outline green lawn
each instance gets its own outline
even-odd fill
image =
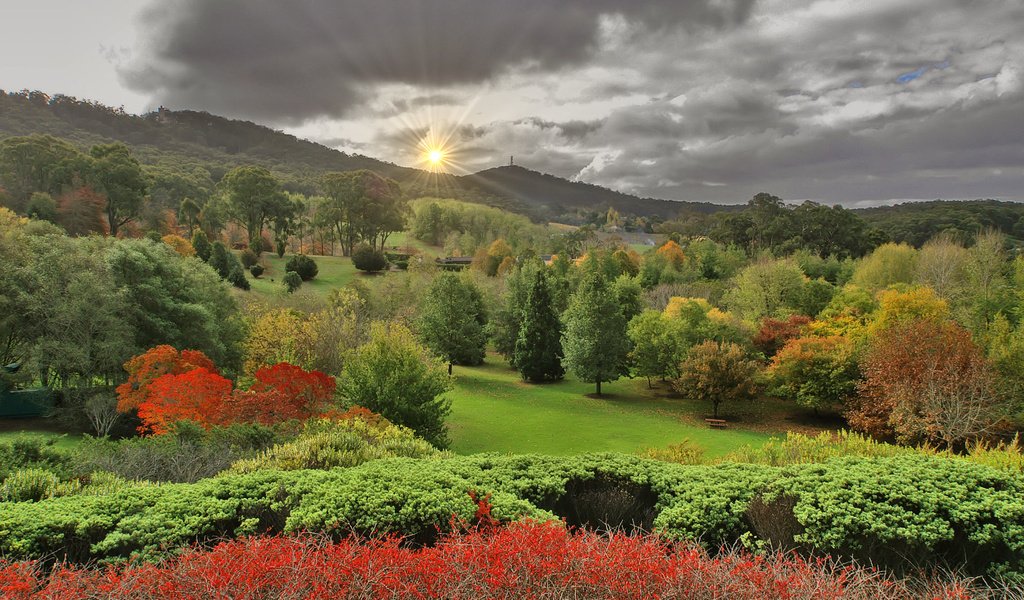
[[[9,443],[15,441],[20,438],[37,438],[46,441],[52,441],[54,445],[58,448],[66,450],[71,450],[77,447],[82,440],[81,436],[77,434],[60,434],[49,431],[30,429],[22,430],[0,431],[0,444]]]
[[[645,381],[624,379],[603,386],[604,397],[599,399],[584,396],[593,392],[593,384],[584,384],[570,377],[559,383],[540,385],[527,384],[498,357],[489,354],[486,365],[478,367],[456,367],[456,389],[451,392],[452,412],[448,422],[454,451],[463,454],[493,451],[516,453],[533,452],[560,455],[602,451],[633,452],[646,448],[667,446],[687,439],[705,449],[708,456],[718,456],[745,445],[761,445],[771,434],[747,430],[736,426],[726,430],[710,430],[702,421],[706,407],[695,406],[683,400],[664,397],[649,391]]]
[[[388,239],[386,245],[389,250],[392,247],[398,247],[402,248],[407,247],[415,248],[421,252],[427,257],[434,258],[444,255],[444,249],[439,246],[431,246],[413,237],[410,232],[399,232],[391,235]]]
[[[335,289],[343,286],[354,278],[364,276],[355,269],[349,258],[337,256],[312,256],[319,269],[317,277],[311,281],[303,282],[302,289],[311,290],[318,294],[325,295]],[[272,296],[284,296],[286,292],[282,282],[287,261],[292,255],[287,253],[282,259],[273,253],[264,253],[261,257],[261,262],[267,270],[258,279],[248,276],[252,287],[252,291],[261,295]]]

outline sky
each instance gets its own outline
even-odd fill
[[[764,190],[794,202],[806,199],[855,207],[912,199],[998,198],[1024,200],[1024,2],[1018,0],[325,0],[0,0],[0,89],[62,93],[140,112],[156,108],[193,109],[258,122],[332,147],[411,166],[421,166],[424,139],[445,147],[451,171],[462,173],[507,164],[511,155],[520,166],[648,197],[737,204]]]

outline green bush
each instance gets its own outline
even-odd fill
[[[302,281],[309,281],[315,278],[318,273],[318,267],[315,261],[307,255],[300,254],[292,256],[286,263],[285,270],[295,272],[301,277]]]
[[[361,243],[354,248],[351,255],[353,266],[357,269],[367,272],[378,272],[386,269],[388,265],[388,259],[383,253],[364,243]]]
[[[54,473],[44,469],[30,468],[16,471],[8,475],[0,484],[0,502],[27,502],[71,494],[75,491],[73,483],[65,483]]]
[[[212,252],[212,246],[206,234],[200,229],[196,229],[192,236],[191,241],[193,247],[196,251],[196,256],[205,262],[210,262]]]
[[[10,474],[21,469],[44,469],[63,476],[67,475],[71,460],[71,455],[53,446],[51,442],[47,442],[37,437],[31,437],[25,436],[16,438],[8,443],[0,443],[0,479],[6,478]]]
[[[293,271],[287,271],[283,279],[283,283],[288,293],[293,293],[301,287],[302,283],[302,279],[299,274]]]
[[[935,564],[963,568],[969,573],[1020,577],[1024,570],[1024,484],[1018,475],[961,460],[919,455],[872,458],[847,457],[823,463],[782,468],[760,465],[683,466],[622,455],[604,454],[569,457],[482,455],[421,460],[406,458],[377,459],[348,469],[288,471],[261,469],[248,473],[227,474],[190,484],[125,484],[115,479],[104,483],[107,493],[86,488],[77,496],[53,497],[35,502],[8,502],[0,507],[0,553],[14,558],[51,556],[78,561],[160,556],[184,544],[265,531],[318,531],[372,534],[396,532],[427,543],[453,516],[470,519],[476,510],[467,492],[490,493],[498,519],[565,517],[570,525],[597,525],[614,506],[627,507],[610,525],[648,521],[669,538],[698,540],[709,548],[741,542],[757,547],[768,543],[862,559],[893,569]],[[281,454],[268,453],[268,466],[287,466]]]
[[[253,264],[249,269],[250,273],[252,274],[254,278],[258,278],[265,272],[265,268],[259,264]]]
[[[933,565],[963,569],[972,574],[1024,576],[1024,483],[1021,479],[996,469],[963,461],[916,455],[887,458],[840,458],[825,463],[791,466],[761,492],[766,502],[789,497],[794,504],[792,514],[799,526],[790,539],[772,541],[859,559],[899,570],[915,565]]]
[[[259,259],[255,252],[253,250],[246,248],[240,254],[240,261],[243,267],[248,269],[257,264]]]

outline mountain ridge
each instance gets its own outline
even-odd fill
[[[144,164],[184,169],[205,168],[215,182],[229,170],[244,163],[265,166],[281,178],[287,190],[314,195],[318,176],[324,172],[369,169],[399,181],[412,195],[429,192],[431,187],[459,199],[494,205],[542,219],[579,211],[605,211],[610,207],[624,214],[671,218],[684,211],[706,213],[726,209],[724,205],[640,197],[590,183],[569,180],[546,173],[517,166],[499,166],[464,175],[436,174],[359,154],[351,154],[253,122],[227,118],[201,111],[163,109],[136,115],[95,102],[62,95],[50,96],[41,92],[0,92],[0,137],[36,134],[48,134],[67,139],[83,149],[95,144],[119,141],[129,145]]]

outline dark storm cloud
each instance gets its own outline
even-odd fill
[[[584,62],[595,51],[602,15],[619,15],[649,32],[680,27],[687,29],[724,28],[744,21],[754,0],[619,1],[615,0],[343,0],[180,0],[157,5],[147,13],[143,23],[151,40],[148,53],[122,73],[130,87],[148,92],[167,104],[279,121],[295,121],[310,117],[342,115],[369,96],[371,85],[386,82],[436,86],[482,82],[518,65],[546,71]]]

